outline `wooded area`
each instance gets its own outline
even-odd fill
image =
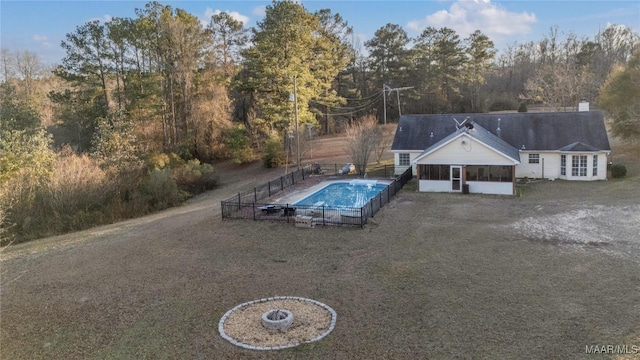
[[[205,28],[195,15],[153,1],[136,10],[136,17],[81,23],[61,44],[67,55],[54,69],[44,66],[34,52],[1,50],[0,179],[2,186],[0,206],[12,225],[25,230],[35,204],[45,198],[43,188],[54,192],[55,175],[65,161],[105,175],[101,178],[81,177],[87,189],[113,188],[114,206],[122,213],[131,201],[139,201],[144,212],[167,206],[183,197],[177,188],[187,191],[194,185],[212,187],[216,179],[209,164],[216,159],[231,159],[239,163],[251,161],[265,152],[276,167],[296,131],[323,134],[341,132],[357,119],[376,117],[379,123],[397,121],[399,113],[447,113],[525,109],[536,104],[561,111],[574,110],[581,98],[596,102],[610,112],[615,135],[631,138],[640,136],[638,93],[640,36],[626,26],[610,25],[589,39],[554,27],[539,41],[511,45],[499,52],[490,38],[478,30],[464,39],[452,29],[428,27],[414,39],[398,24],[385,24],[364,45],[355,40],[347,20],[327,9],[312,13],[293,1],[273,1],[256,27],[249,29],[225,12],[213,15]],[[103,211],[94,221],[104,221],[104,198],[70,209],[47,205],[55,216],[92,217],[97,210]],[[292,101],[296,81],[297,110]]]

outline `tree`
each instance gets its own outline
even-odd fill
[[[33,90],[34,82],[39,76],[43,66],[39,59],[37,54],[27,50],[16,54],[15,67],[19,77],[23,81],[24,87],[24,99],[27,100],[31,97]]]
[[[365,46],[369,52],[369,67],[375,76],[374,85],[376,89],[382,90],[384,85],[393,86],[405,86],[408,78],[408,71],[410,64],[409,51],[407,47],[410,40],[407,34],[399,25],[389,23],[375,31],[373,38],[365,42]],[[384,113],[385,109],[380,108],[380,113]],[[391,104],[388,101],[387,105]]]
[[[346,68],[351,61],[353,54],[348,42],[349,38],[353,32],[352,28],[343,19],[339,14],[332,14],[330,9],[323,9],[313,14],[318,18],[319,24],[319,35],[316,40],[313,52],[314,59],[312,71],[316,78],[320,80],[317,95],[314,99],[314,105],[311,110],[319,117],[323,119],[323,127],[325,133],[329,133],[329,124],[330,120],[329,109],[344,105],[347,101],[339,94],[340,88],[336,89],[333,85],[333,81],[339,78],[339,73]]]
[[[108,49],[109,47],[106,27],[98,20],[94,20],[77,27],[75,32],[66,35],[66,41],[62,41],[61,46],[66,52],[66,56],[62,61],[62,65],[57,68],[55,74],[70,82],[91,87],[95,87],[100,89],[102,100],[102,115],[106,117],[110,104],[109,95],[107,85],[107,78],[109,70],[106,60],[108,57]]]
[[[374,115],[368,115],[354,122],[350,125],[346,127],[346,135],[349,141],[347,148],[353,163],[356,167],[357,172],[362,175],[366,172],[367,167],[371,154],[375,152],[376,148],[379,148],[379,143],[385,139]]]
[[[541,56],[541,63],[535,73],[526,80],[526,87],[528,98],[537,102],[541,102],[562,112],[568,107],[574,109],[582,98],[588,98],[593,97],[593,73],[588,65],[581,64],[580,53],[586,40],[579,40],[575,34],[570,33],[563,39],[559,39],[557,28],[552,28],[549,37],[545,37],[540,46],[548,47]]]
[[[12,56],[11,51],[5,48],[2,48],[0,54],[0,66],[2,66],[2,82],[6,82],[13,78],[15,69],[14,70],[14,65]]]
[[[0,139],[4,132],[17,130],[18,131],[25,131],[27,134],[35,132],[41,125],[41,120],[36,110],[26,101],[20,100],[13,85],[9,83],[2,83],[0,86]]]
[[[632,56],[627,65],[623,67],[621,66],[614,69],[600,91],[600,97],[597,102],[600,107],[606,111],[610,118],[612,131],[614,135],[628,140],[640,140],[640,50],[637,50]]]
[[[480,32],[480,30],[477,30],[464,40],[465,44],[465,50],[467,57],[466,67],[465,71],[467,75],[468,87],[468,97],[467,101],[471,104],[471,112],[480,112],[485,111],[482,102],[480,88],[485,82],[485,77],[491,66],[491,63],[495,55],[496,51],[494,44],[488,37]]]
[[[131,120],[121,111],[115,111],[109,114],[108,118],[97,118],[97,128],[92,143],[93,150],[92,155],[100,160],[104,166],[123,170],[129,168],[134,168],[135,163],[139,160],[136,147],[136,137],[133,131],[134,126]]]
[[[463,70],[466,63],[465,50],[459,37],[454,30],[447,28],[436,29],[428,26],[415,41],[415,55],[416,73],[414,78],[419,79],[417,91],[422,93],[424,98],[431,98],[433,102],[431,112],[451,112],[458,107],[461,100],[460,86],[463,82]],[[485,40],[479,38],[478,42]]]
[[[245,109],[255,106],[257,113],[248,128],[253,132],[257,127],[264,139],[274,132],[281,134],[293,125],[294,113],[293,102],[290,100],[294,92],[294,76],[297,83],[298,117],[301,124],[317,122],[316,117],[309,109],[310,100],[325,99],[338,100],[338,96],[331,91],[331,84],[347,61],[340,60],[341,51],[334,45],[339,44],[325,25],[337,22],[334,17],[321,21],[318,16],[310,13],[300,4],[290,1],[275,2],[267,7],[265,17],[252,31],[251,46],[243,51],[244,63],[243,71],[237,75],[235,86],[247,105]]]
[[[224,76],[228,78],[235,73],[235,66],[241,62],[241,49],[249,40],[246,30],[241,22],[235,19],[225,12],[212,15],[208,28],[212,37],[212,48],[210,62],[212,66],[221,69]]]

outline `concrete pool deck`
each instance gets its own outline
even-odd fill
[[[379,184],[390,184],[394,181],[392,179],[378,178],[370,178],[366,179],[360,178],[350,178],[346,177],[330,176],[313,185],[305,188],[293,189],[292,191],[281,194],[275,194],[268,203],[282,205],[290,205],[316,192],[330,184],[342,182],[361,181],[375,182]]]

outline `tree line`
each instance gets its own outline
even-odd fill
[[[412,113],[479,112],[516,109],[522,104],[542,104],[558,109],[573,108],[582,99],[595,100],[612,69],[627,62],[638,47],[639,36],[625,26],[611,25],[591,38],[562,33],[555,26],[539,41],[511,45],[499,54],[491,39],[479,30],[462,39],[453,29],[428,27],[413,39],[397,24],[384,24],[364,45],[354,40],[352,27],[338,14],[326,9],[311,13],[300,4],[289,1],[279,1],[267,6],[264,19],[250,30],[226,13],[214,14],[206,27],[194,15],[153,1],[136,10],[136,17],[87,22],[79,26],[61,42],[66,55],[52,73],[58,86],[47,93],[49,116],[68,142],[81,152],[94,151],[110,139],[128,137],[137,152],[175,152],[186,158],[212,159],[236,155],[239,161],[250,160],[253,150],[262,150],[268,140],[286,141],[293,127],[295,109],[292,100],[294,77],[297,82],[298,118],[300,124],[309,124],[322,134],[342,131],[345,125],[365,115],[376,115],[381,122],[385,111],[390,121],[396,120],[399,112]],[[34,83],[48,77],[36,75],[41,66],[32,52],[11,55],[3,49],[2,58],[4,86],[18,78],[22,103],[33,103]],[[409,87],[400,93],[382,92],[386,88]],[[15,97],[17,91],[5,90],[3,97]],[[43,110],[44,106],[40,104],[31,108]],[[386,96],[386,110],[381,96]]]

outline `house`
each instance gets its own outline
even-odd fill
[[[419,191],[438,192],[461,192],[514,195],[516,178],[532,178],[592,181],[607,179],[607,160],[610,149],[602,111],[580,111],[575,112],[472,114],[405,115],[400,118],[392,146],[396,167],[399,171],[411,166],[419,181]]]

